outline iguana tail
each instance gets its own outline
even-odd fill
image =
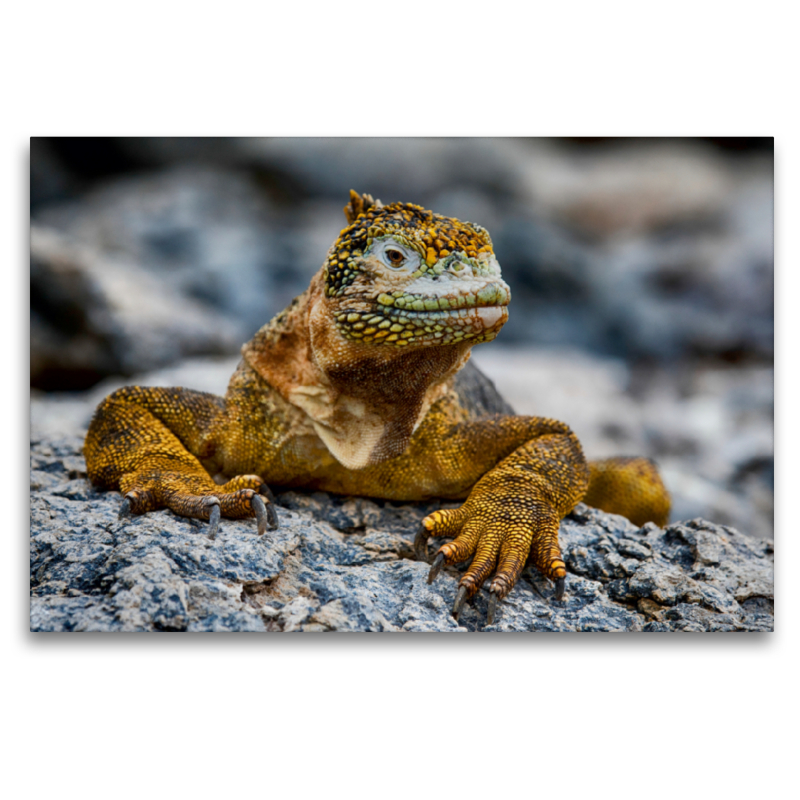
[[[643,525],[650,520],[661,527],[667,524],[670,511],[670,497],[654,462],[649,459],[640,457],[616,457],[608,459],[589,462],[590,473],[589,486],[583,501],[589,505],[611,513],[619,514],[628,518],[636,525]]]

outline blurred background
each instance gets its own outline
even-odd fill
[[[384,200],[412,202],[487,227],[512,295],[510,320],[494,343],[475,347],[473,359],[519,412],[551,416],[567,421],[581,438],[588,457],[642,454],[657,459],[673,497],[673,520],[702,516],[758,537],[773,536],[773,139],[393,139],[35,138],[31,140],[31,435],[55,436],[85,431],[94,405],[112,389],[130,382],[185,386],[223,394],[242,343],[307,286],[345,222],[342,211],[351,188]]]

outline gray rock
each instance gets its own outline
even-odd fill
[[[138,371],[151,370],[193,354],[234,352],[243,340],[236,327],[227,319],[123,254],[81,242],[51,228],[33,224],[31,233],[31,384],[41,389],[64,388],[73,390],[89,387],[106,375],[130,375]]]
[[[253,522],[223,520],[215,542],[206,537],[206,523],[180,518],[165,510],[130,519],[118,520],[119,493],[99,493],[86,482],[81,436],[32,438],[31,445],[31,631],[476,631],[570,631],[773,630],[773,544],[700,519],[661,528],[649,524],[639,529],[625,519],[581,505],[561,524],[561,543],[569,573],[565,600],[554,601],[552,585],[536,572],[527,571],[504,604],[496,624],[484,628],[488,601],[484,590],[467,605],[458,624],[449,613],[461,570],[447,568],[431,586],[427,584],[428,565],[411,560],[413,537],[423,515],[448,503],[407,504],[294,492],[278,494],[279,530],[258,538]]]

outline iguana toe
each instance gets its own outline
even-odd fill
[[[517,483],[478,488],[461,508],[435,512],[424,519],[415,541],[416,556],[422,560],[426,554],[428,537],[455,537],[441,546],[435,556],[428,577],[428,584],[434,580],[445,566],[470,561],[469,567],[460,579],[453,614],[456,619],[465,602],[477,594],[488,580],[489,602],[487,624],[495,624],[501,604],[517,583],[526,564],[530,564],[555,583],[555,600],[564,598],[566,567],[557,544],[558,517],[534,495],[525,497]]]

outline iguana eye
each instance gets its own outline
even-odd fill
[[[403,253],[396,249],[386,249],[385,252],[386,257],[390,265],[394,267],[398,267],[402,265],[405,261],[405,257]]]
[[[400,270],[413,272],[419,264],[420,258],[417,252],[392,238],[388,237],[386,239],[377,241],[372,251],[380,260],[386,266],[395,270]]]

